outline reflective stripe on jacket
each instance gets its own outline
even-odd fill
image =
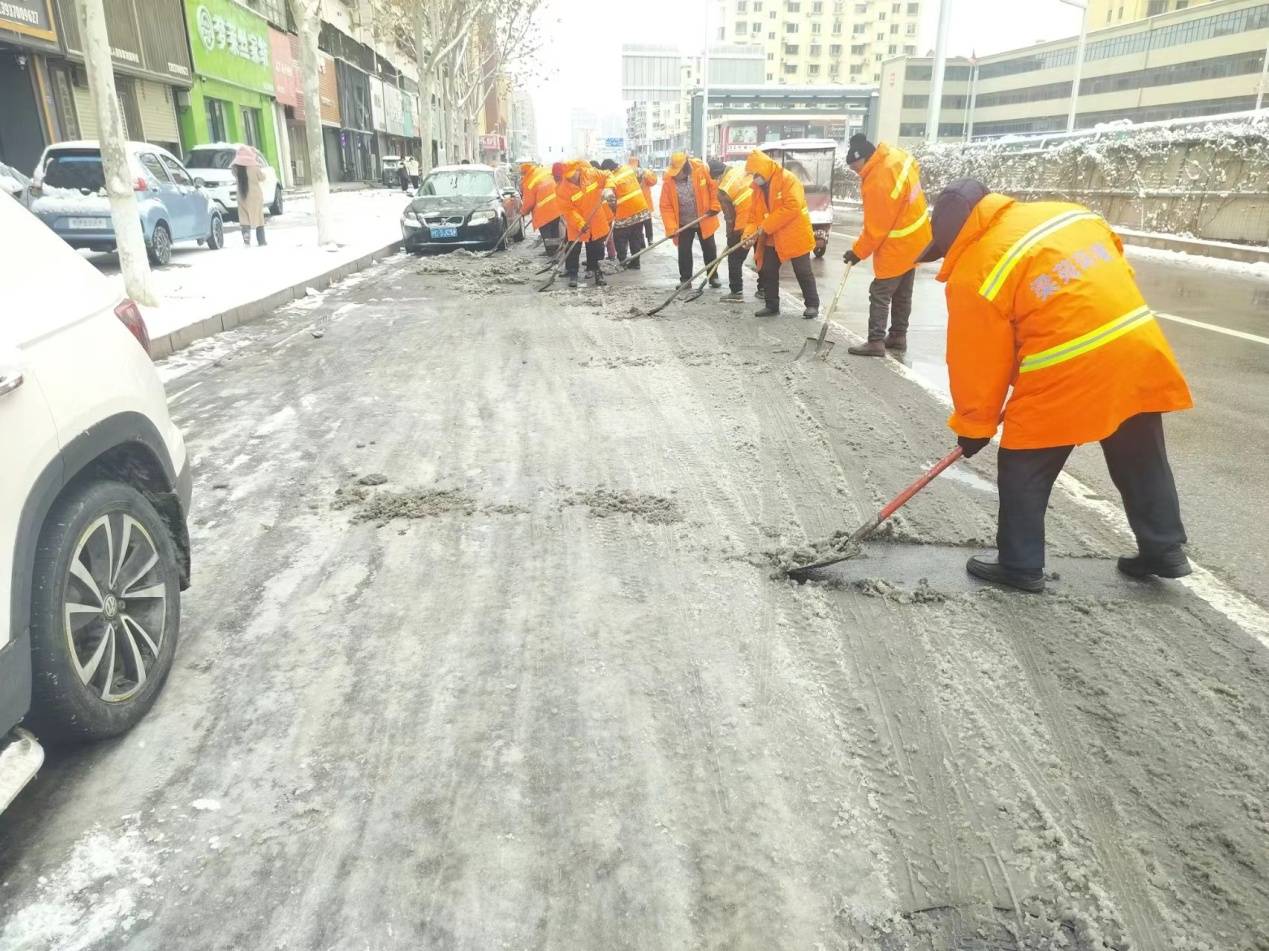
[[[713,181],[705,164],[695,159],[686,159],[677,161],[673,158],[663,178],[660,199],[660,209],[666,234],[671,234],[697,216],[705,214],[709,211],[721,212],[717,191],[717,184]],[[695,195],[697,211],[695,215],[685,220],[680,219],[678,192],[674,179],[683,167],[685,161],[690,167],[691,182]],[[719,216],[705,216],[697,226],[702,237],[708,238],[718,230]],[[677,157],[681,158],[681,153],[676,153]]]
[[[1192,407],[1191,395],[1160,326],[1141,295],[1118,238],[1103,219],[1079,205],[1055,202],[1020,203],[1000,194],[989,194],[974,208],[946,256],[938,277],[945,282],[948,307],[947,358],[954,410],[948,425],[959,435],[989,438],[1003,421],[1002,447],[1015,450],[1092,443],[1110,435],[1128,418],[1143,412],[1165,412]]]
[[[532,213],[533,226],[538,229],[559,217],[560,213],[556,196],[556,186],[549,169],[539,166],[532,172],[525,176],[525,184],[522,193],[523,201],[521,211],[522,215]]]
[[[606,175],[583,160],[566,163],[563,180],[556,185],[556,194],[567,229],[567,239],[571,241],[578,240],[586,228],[586,241],[605,238],[609,234],[611,223],[611,213],[601,209],[606,181]],[[574,175],[578,176],[578,184],[571,181]]]
[[[616,220],[624,220],[652,209],[644,195],[636,169],[626,166],[609,173],[609,186],[615,191],[617,204],[615,214]]]
[[[914,267],[916,258],[932,239],[928,206],[920,181],[920,167],[915,158],[903,150],[881,142],[860,172],[864,219],[863,230],[851,250],[862,260],[872,256],[874,276],[882,280],[902,275]]]
[[[745,236],[751,236],[760,226],[766,236],[755,248],[755,263],[761,268],[764,256],[764,245],[773,246],[781,262],[810,253],[816,244],[801,181],[760,150],[754,150],[747,159],[745,170],[748,175],[762,175],[769,184],[764,188],[753,186],[747,222],[742,229]],[[738,229],[742,225],[738,217]]]
[[[727,195],[734,209],[734,216],[731,227],[735,230],[742,230],[748,220],[749,206],[753,196],[752,175],[737,167],[729,166],[719,181],[719,191]]]

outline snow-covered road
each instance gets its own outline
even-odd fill
[[[843,949],[1261,949],[1268,919],[1269,653],[1247,632],[1179,585],[1127,583],[1112,567],[1126,541],[1078,499],[1057,496],[1048,524],[1054,576],[1047,596],[1009,595],[969,582],[960,564],[994,532],[993,464],[986,453],[948,474],[907,507],[869,558],[849,563],[828,583],[799,587],[772,577],[770,555],[856,523],[949,447],[942,409],[925,389],[881,360],[793,361],[811,322],[758,319],[708,297],[647,320],[636,312],[673,286],[671,255],[658,253],[642,275],[613,276],[610,289],[536,293],[516,277],[537,261],[528,245],[489,261],[394,257],[316,299],[192,349],[165,367],[174,414],[186,431],[195,469],[194,569],[173,676],[150,717],[118,743],[59,755],[0,821],[0,948]]]

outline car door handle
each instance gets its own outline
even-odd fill
[[[18,371],[0,371],[0,395],[4,395],[12,392],[20,387],[24,381],[24,377],[22,373]]]

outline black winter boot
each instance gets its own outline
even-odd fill
[[[265,230],[263,226],[261,226],[256,229],[256,234],[257,244],[260,246],[266,246]]]
[[[1030,593],[1043,593],[1045,586],[1043,574],[1027,575],[1002,566],[995,560],[974,556],[969,559],[966,565],[968,573],[985,581],[1003,585]]]
[[[1133,578],[1143,579],[1151,575],[1163,578],[1179,578],[1191,574],[1192,568],[1183,551],[1179,547],[1170,551],[1151,555],[1140,555],[1120,557],[1117,562],[1118,571]]]

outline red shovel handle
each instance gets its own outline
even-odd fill
[[[963,456],[963,449],[958,445],[906,488],[890,502],[879,511],[872,521],[860,527],[851,537],[850,542],[858,542],[869,535],[942,472]]]

